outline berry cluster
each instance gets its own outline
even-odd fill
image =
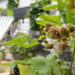
[[[58,46],[60,50],[65,50],[69,47],[68,46],[70,39],[70,37],[75,37],[75,25],[69,24],[65,26],[60,27],[56,26],[52,23],[48,23],[50,22],[46,23],[45,27],[40,27],[41,33],[43,35],[46,37],[50,38],[52,40],[56,39],[57,42],[59,42],[59,45]],[[54,48],[54,44],[55,46],[56,42],[50,42],[46,40],[46,39],[45,37],[43,41],[46,45],[46,48],[49,49],[50,49]],[[61,41],[62,42],[60,42],[60,41]]]

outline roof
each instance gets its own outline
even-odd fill
[[[0,16],[0,41],[2,39],[5,33],[8,29],[12,23],[14,19],[14,17],[10,16]]]
[[[14,13],[14,17],[17,19],[24,19],[26,17],[24,17],[30,9],[30,7],[22,7],[24,8],[19,8],[13,9]]]

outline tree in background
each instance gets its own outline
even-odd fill
[[[8,0],[7,9],[8,7],[7,12],[8,16],[13,16],[13,8],[17,8],[19,4],[19,0]]]
[[[36,18],[41,14],[45,13],[49,13],[49,12],[42,9],[41,10],[42,7],[47,5],[50,4],[50,0],[42,0],[40,1],[36,0],[34,4],[31,4],[29,13],[30,19],[30,23],[32,31],[33,30],[39,30],[39,24],[36,23]]]
[[[19,3],[19,0],[8,0],[8,6],[7,4],[8,9],[12,9],[18,7]]]

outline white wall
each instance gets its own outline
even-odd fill
[[[35,0],[20,0],[19,7],[23,7],[30,6],[30,4],[35,2]],[[0,3],[0,8],[2,8],[6,9],[7,7],[8,0],[1,0]]]
[[[30,20],[28,19],[24,19],[24,23],[23,24],[21,19],[20,22],[20,26],[19,27],[23,32],[28,33],[30,30],[30,22],[29,24]],[[20,0],[19,7],[25,7],[30,6],[30,4],[35,2],[35,0]]]
[[[7,7],[8,0],[1,0],[0,3],[0,8],[6,9]]]
[[[28,33],[30,29],[30,20],[28,19],[24,19],[24,23],[23,24],[21,19],[20,22],[20,27],[19,25],[20,30],[21,30],[26,33]],[[20,0],[19,7],[22,8],[20,7],[25,7],[30,6],[31,2],[31,0]]]
[[[19,7],[23,7],[30,6],[30,4],[35,2],[35,0],[20,0],[20,2]]]

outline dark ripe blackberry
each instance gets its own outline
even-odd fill
[[[59,44],[59,49],[62,50],[62,51],[67,49],[68,47],[68,43],[67,42],[63,42]]]
[[[75,31],[75,25],[69,24],[66,26],[68,27],[70,32],[71,32]]]
[[[49,42],[45,39],[42,41],[47,44]]]
[[[46,47],[48,49],[52,49],[54,45],[51,43],[52,44],[47,44]]]
[[[49,22],[48,23],[47,21],[46,26],[48,29],[49,27],[54,26],[54,24]]]
[[[60,30],[61,36],[64,36],[69,37],[69,29],[65,27],[62,27]]]

